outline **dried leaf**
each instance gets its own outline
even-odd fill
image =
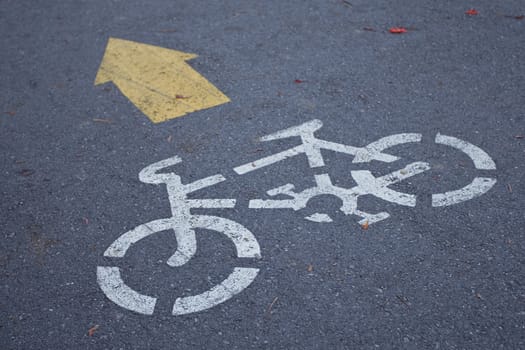
[[[89,219],[85,217],[82,218],[82,219],[85,225],[88,225],[89,223]]]
[[[175,98],[178,99],[188,99],[192,96],[190,96],[176,95]]]
[[[367,220],[366,222],[361,225],[361,226],[363,230],[367,230],[369,227],[369,223]]]
[[[473,8],[468,10],[464,13],[470,16],[474,16],[479,14],[479,13],[475,8],[474,10]]]
[[[18,173],[22,176],[26,177],[31,175],[35,173],[35,171],[30,169],[23,169]]]
[[[313,270],[313,265],[311,264],[309,264],[307,268],[307,269],[308,272],[312,272]]]
[[[90,336],[90,337],[94,335],[94,333],[98,330],[99,326],[100,325],[95,325],[89,329],[88,332],[88,336]]]
[[[514,137],[517,139],[523,139],[524,137],[524,135],[515,135]]]
[[[172,134],[171,136],[170,134],[167,139],[167,142],[170,143],[172,142],[173,138]]]
[[[12,116],[16,115],[16,112],[14,111],[7,111],[4,113],[10,115],[8,116]]]
[[[514,16],[514,19],[519,20],[523,20],[525,17],[525,15],[517,15],[519,16]]]
[[[403,27],[391,27],[389,30],[390,33],[395,34],[402,34],[407,32],[407,29]]]
[[[375,32],[376,30],[374,28],[370,27],[363,27],[362,29],[365,31]]]

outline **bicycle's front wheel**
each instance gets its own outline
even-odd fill
[[[202,293],[196,295],[176,298],[172,311],[172,315],[181,315],[206,310],[227,300],[239,293],[251,284],[258,274],[259,269],[255,268],[235,267],[233,272],[219,284]],[[157,300],[156,298],[141,294],[127,286],[122,278],[118,267],[100,266],[97,269],[97,279],[101,288],[108,298],[121,307],[143,314],[153,314]],[[260,247],[255,237],[250,231],[240,224],[228,219],[212,216],[196,215],[191,217],[189,224],[190,229],[184,232],[189,235],[195,235],[194,229],[205,229],[223,233],[235,244],[237,258],[261,258]],[[181,235],[181,228],[173,218],[156,220],[140,225],[117,238],[104,253],[105,257],[123,258],[129,248],[141,240],[155,233],[170,230],[174,230],[178,239]]]

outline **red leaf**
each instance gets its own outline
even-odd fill
[[[306,82],[304,80],[296,79],[293,81],[297,84],[300,84]]]
[[[389,30],[390,33],[395,34],[402,34],[407,32],[407,29],[403,27],[391,27]]]
[[[480,13],[475,9],[470,9],[466,11],[465,14],[469,15],[470,16],[478,15]]]
[[[98,330],[99,326],[100,325],[95,325],[89,329],[88,332],[88,336],[90,336],[90,337],[94,335],[94,333]]]

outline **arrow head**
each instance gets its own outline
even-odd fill
[[[188,113],[216,106],[230,101],[228,97],[209,82],[189,65],[186,61],[196,57],[198,55],[115,38],[110,38],[103,58],[95,80],[95,85],[101,84],[112,81],[129,100],[155,123],[182,116]]]
[[[120,77],[120,69],[131,67],[141,60],[149,60],[149,57],[157,57],[165,61],[174,61],[180,64],[181,61],[186,61],[198,57],[198,55],[184,52],[126,40],[110,37],[108,41],[104,55],[95,79],[94,85],[104,84]],[[117,67],[121,68],[116,71]]]

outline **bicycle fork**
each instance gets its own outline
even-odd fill
[[[156,173],[160,170],[179,163],[182,161],[179,157],[173,157],[168,159],[155,163],[143,169],[139,175],[139,179],[144,183],[159,184],[166,184],[172,215],[170,219],[177,243],[177,249],[173,255],[166,261],[169,266],[176,267],[184,265],[195,255],[197,247],[196,237],[194,229],[195,225],[194,217],[191,213],[191,208],[233,208],[236,203],[236,199],[188,199],[188,194],[204,188],[209,187],[226,180],[223,176],[219,174],[208,177],[186,184],[182,184],[181,177],[173,173]]]

